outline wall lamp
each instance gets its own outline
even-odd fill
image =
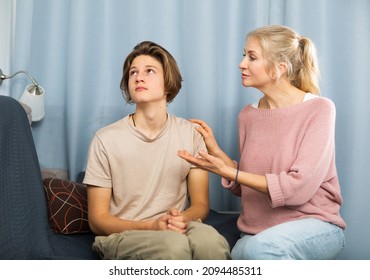
[[[36,122],[41,120],[45,114],[44,95],[45,91],[27,71],[22,70],[17,72],[12,75],[8,76],[4,74],[0,68],[0,87],[3,82],[3,80],[12,78],[16,75],[20,73],[26,74],[30,79],[32,83],[26,87],[22,95],[19,100],[21,102],[25,104],[31,108],[32,122]]]

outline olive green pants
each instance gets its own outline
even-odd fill
[[[97,236],[93,245],[93,250],[97,252],[101,259],[150,260],[206,260],[211,260],[230,259],[230,249],[228,243],[225,238],[221,235],[211,226],[198,222],[190,222],[187,230],[185,234],[169,231],[130,230],[119,233],[112,234],[108,236]]]

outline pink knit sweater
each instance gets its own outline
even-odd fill
[[[307,217],[311,217],[332,223],[345,229],[346,225],[339,213],[342,200],[335,162],[335,107],[332,101],[323,97],[318,97],[287,108],[266,110],[258,109],[248,105],[240,112],[238,122],[239,128],[240,170],[267,176],[269,195],[255,191],[245,186],[241,186],[223,179],[223,186],[229,189],[235,194],[241,196],[242,204],[242,210],[238,222],[239,229],[243,232],[254,234],[274,225]]]

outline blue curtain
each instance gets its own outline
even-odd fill
[[[370,190],[369,186],[370,151],[368,147],[370,110],[370,96],[368,88],[370,57],[370,0],[313,0],[309,1],[285,0],[152,0],[16,0],[14,47],[11,59],[12,70],[27,69],[46,90],[46,115],[42,121],[33,125],[33,131],[41,166],[47,168],[58,168],[67,169],[72,180],[85,169],[87,149],[95,131],[133,111],[134,107],[125,103],[119,88],[123,62],[126,56],[137,43],[144,40],[152,40],[162,45],[172,53],[178,62],[184,78],[183,88],[175,101],[168,106],[170,112],[185,118],[199,118],[208,122],[212,127],[221,147],[233,158],[238,159],[237,138],[237,116],[242,107],[260,98],[261,94],[253,90],[242,87],[238,66],[242,56],[246,32],[259,26],[270,24],[284,24],[311,38],[317,45],[321,69],[321,83],[322,95],[330,98],[335,102],[337,109],[336,141],[337,145],[337,163],[344,199],[342,214],[348,224],[347,235],[347,247],[341,255],[342,259],[370,259],[370,222],[368,218],[370,211]],[[212,209],[228,211],[240,209],[240,201],[221,188],[219,177],[212,175],[210,188]],[[27,82],[25,78],[13,79],[10,95],[18,99]]]

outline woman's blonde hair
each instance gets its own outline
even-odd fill
[[[164,77],[164,83],[165,89],[167,96],[167,103],[171,103],[179,92],[182,86],[182,77],[179,69],[175,59],[166,49],[159,45],[153,42],[149,41],[143,41],[135,46],[131,53],[127,57],[124,62],[123,67],[123,73],[120,85],[123,95],[126,101],[131,104],[133,103],[128,89],[129,71],[132,63],[135,58],[141,55],[147,55],[152,57],[156,59],[161,63],[163,67]]]
[[[252,37],[258,39],[261,45],[263,54],[268,62],[268,71],[276,69],[277,71],[278,64],[282,62],[287,65],[286,77],[288,78],[291,84],[303,91],[315,94],[319,94],[320,91],[318,82],[319,76],[319,70],[316,49],[313,43],[309,38],[301,36],[289,27],[277,25],[272,25],[259,28],[247,34],[247,39]]]

